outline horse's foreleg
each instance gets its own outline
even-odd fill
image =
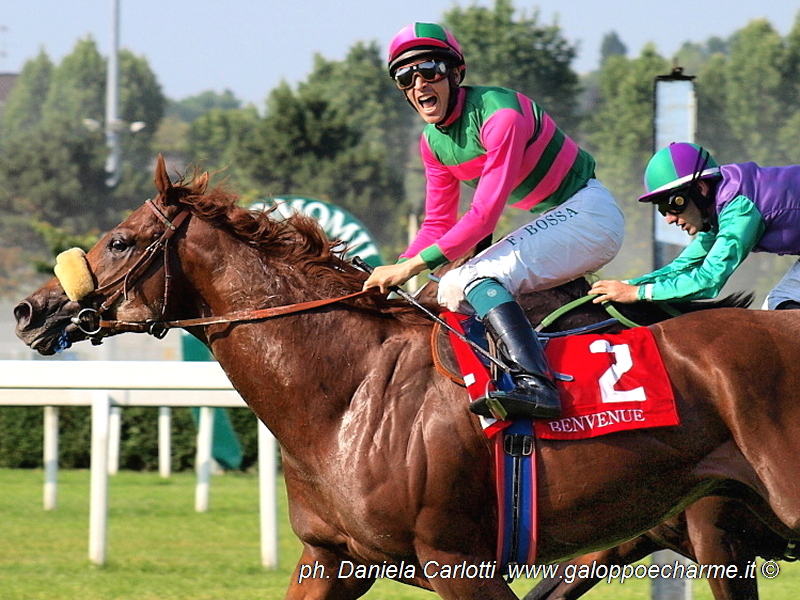
[[[602,579],[595,577],[581,577],[581,567],[586,567],[587,572],[596,571],[596,567],[590,570],[590,565],[623,565],[638,561],[662,547],[644,535],[613,548],[584,555],[560,564],[558,574],[554,577],[544,579],[525,595],[523,600],[574,600],[584,595]]]
[[[717,497],[708,497],[701,499],[686,509],[687,530],[694,550],[696,562],[701,565],[736,566],[736,573],[726,572],[732,576],[722,577],[709,577],[708,582],[715,600],[758,600],[758,588],[755,576],[749,576],[748,568],[756,559],[751,540],[752,536],[749,531],[750,522],[756,518],[733,501]],[[726,520],[731,518],[731,513],[740,514],[740,522],[735,533],[728,532],[725,525]],[[755,526],[762,527],[759,523],[755,522]]]
[[[459,554],[440,550],[431,549],[418,552],[418,559],[422,567],[422,572],[431,588],[435,592],[444,600],[517,600],[517,597],[503,578],[493,558],[487,558],[482,560],[473,555]]]
[[[739,576],[728,578],[708,578],[708,584],[715,600],[759,600],[758,590],[757,581],[755,577],[744,577]]]
[[[363,596],[374,583],[375,579],[370,579],[354,577],[342,577],[340,571],[341,559],[329,552],[321,549],[305,546],[303,553],[295,569],[285,597],[286,600],[354,600]]]

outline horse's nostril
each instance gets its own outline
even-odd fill
[[[18,328],[24,328],[29,324],[33,311],[32,305],[27,300],[18,304],[13,310],[14,316],[16,320]]]

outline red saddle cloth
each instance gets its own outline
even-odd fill
[[[535,429],[537,437],[549,439],[585,439],[623,430],[676,425],[680,423],[675,404],[673,389],[651,331],[645,327],[638,327],[615,334],[584,334],[551,339],[547,344],[546,354],[553,371],[572,377],[571,381],[557,381],[562,403],[562,417],[550,420],[535,419]]]
[[[680,421],[675,405],[673,389],[651,330],[645,327],[637,327],[614,334],[586,334],[552,338],[546,344],[546,355],[554,372],[569,376],[571,380],[557,382],[562,402],[562,417],[550,420],[534,419],[536,437],[547,439],[583,439],[631,429],[677,425]],[[474,401],[495,388],[486,368],[469,346],[451,334],[451,338],[470,398]],[[482,419],[485,432],[488,438],[503,430],[509,423],[492,419]],[[461,323],[466,317],[452,313],[442,313],[450,325],[463,332]]]

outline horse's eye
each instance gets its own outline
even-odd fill
[[[112,251],[120,253],[126,251],[129,247],[128,243],[124,240],[119,238],[114,238],[109,242],[109,247]]]

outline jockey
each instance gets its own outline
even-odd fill
[[[800,166],[761,167],[752,162],[719,166],[703,147],[689,143],[674,143],[657,152],[650,160],[645,172],[645,194],[639,198],[640,202],[655,203],[668,224],[674,224],[696,237],[673,262],[658,270],[628,281],[597,281],[590,292],[600,294],[593,302],[610,300],[620,302],[706,299],[716,297],[730,276],[751,252],[800,255]],[[800,308],[800,263],[796,262],[768,296],[766,304],[769,309]]]
[[[390,44],[388,62],[390,76],[426,125],[419,146],[427,180],[424,221],[417,235],[395,265],[377,267],[363,286],[387,289],[402,284],[415,275],[457,259],[494,231],[507,205],[533,214],[531,222],[501,239],[463,265],[446,273],[440,282],[438,300],[446,309],[477,314],[488,326],[512,371],[514,390],[493,392],[470,405],[473,412],[485,416],[554,418],[561,414],[558,394],[540,342],[514,295],[554,287],[599,268],[615,257],[623,240],[624,216],[609,191],[595,179],[595,159],[573,142],[535,102],[515,91],[498,87],[462,86],[467,67],[460,46],[451,33],[437,24],[415,23],[402,28]],[[469,209],[459,217],[460,183],[475,188]]]

